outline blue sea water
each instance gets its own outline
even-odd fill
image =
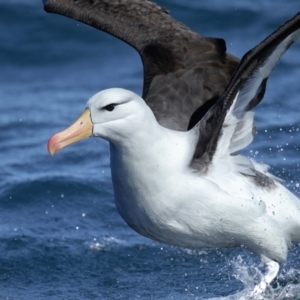
[[[129,46],[106,34],[67,18],[43,12],[42,1],[28,0],[1,0],[0,6],[0,299],[247,299],[249,292],[259,280],[264,270],[257,257],[244,249],[206,249],[192,250],[173,247],[154,242],[138,235],[127,226],[115,210],[110,174],[108,144],[100,139],[88,139],[65,149],[53,157],[49,156],[46,149],[47,140],[54,133],[68,126],[84,110],[87,99],[99,90],[110,87],[124,87],[140,94],[142,89],[142,65],[138,54]],[[300,98],[300,44],[295,44],[284,56],[272,74],[269,81],[265,98],[256,110],[257,135],[252,145],[244,152],[259,161],[271,165],[272,172],[284,180],[287,187],[299,196]],[[159,4],[170,10],[173,16],[203,35],[226,38],[228,52],[240,57],[300,9],[299,0],[230,1],[216,0],[205,1],[191,0],[159,0]],[[267,299],[300,299],[300,268],[299,245],[291,249],[287,264],[282,265],[278,279],[268,292]]]

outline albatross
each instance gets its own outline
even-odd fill
[[[144,88],[142,98],[131,91],[120,88],[106,89],[88,99],[86,110],[70,127],[52,136],[48,143],[48,151],[52,155],[63,148],[84,138],[93,136],[107,139],[110,145],[111,169],[116,206],[120,214],[129,226],[142,235],[158,241],[176,246],[198,248],[218,248],[243,246],[258,255],[267,267],[265,276],[252,292],[254,296],[261,295],[277,275],[281,263],[286,261],[290,243],[300,243],[300,203],[297,197],[284,187],[277,178],[268,172],[268,167],[240,154],[241,150],[252,142],[255,132],[253,108],[262,100],[269,75],[285,51],[296,41],[300,39],[300,13],[295,15],[259,44],[244,55],[223,91],[222,87],[238,60],[227,54],[224,42],[220,40],[203,38],[169,17],[165,10],[148,1],[128,0],[109,1],[57,0],[44,1],[46,11],[63,14],[109,32],[134,46],[141,55],[144,66]],[[140,37],[142,30],[148,38],[149,42]],[[133,16],[132,27],[129,19]]]

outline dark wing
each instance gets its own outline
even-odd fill
[[[188,126],[192,127],[195,123],[191,119],[192,114],[198,109],[197,115],[203,113],[199,107],[208,101],[205,111],[213,104],[216,97],[220,97],[238,64],[238,59],[226,53],[225,41],[221,39],[205,38],[192,31],[187,27],[171,18],[165,9],[147,0],[44,0],[45,10],[67,16],[92,26],[108,33],[124,41],[134,47],[140,55],[144,66],[144,78],[143,97],[154,113],[159,123],[169,128],[179,130],[187,130]]]
[[[215,161],[223,158],[235,160],[236,165],[241,173],[253,175],[253,170],[251,160],[238,155],[240,150],[250,144],[255,133],[253,119],[254,113],[250,110],[259,103],[261,97],[258,95],[264,92],[265,84],[271,72],[281,57],[290,46],[296,41],[300,39],[300,12],[280,27],[257,46],[244,55],[239,66],[233,76],[228,86],[221,97],[216,103],[197,124],[193,129],[200,135],[192,164],[197,170],[205,170],[209,165]]]

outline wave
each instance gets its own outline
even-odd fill
[[[51,202],[59,201],[61,198],[74,196],[78,197],[82,197],[88,194],[92,197],[100,195],[100,188],[100,187],[90,182],[84,181],[81,179],[69,176],[69,177],[58,177],[42,178],[34,180],[24,180],[17,182],[11,182],[7,184],[0,189],[0,200],[1,198],[0,206],[2,209],[10,207],[10,208],[32,204],[38,205],[43,203],[43,201],[49,202],[49,197]],[[109,189],[104,187],[104,191],[109,192]],[[103,194],[103,189],[102,187],[101,192]]]

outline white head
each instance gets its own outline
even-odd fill
[[[87,108],[81,116],[68,128],[52,136],[48,142],[48,150],[51,155],[53,155],[59,150],[75,142],[87,137],[94,136],[98,136],[113,142],[118,142],[118,140],[128,137],[144,122],[148,119],[155,118],[151,110],[146,104],[144,100],[136,94],[127,90],[119,88],[111,88],[98,93],[88,100],[87,104]]]
[[[148,114],[150,110],[143,99],[131,91],[119,88],[112,88],[99,92],[89,99],[87,106],[90,111],[92,123],[93,123],[93,136],[98,136],[106,139],[110,141],[116,139],[118,135],[125,137],[135,130],[138,125],[145,118],[145,114]]]

